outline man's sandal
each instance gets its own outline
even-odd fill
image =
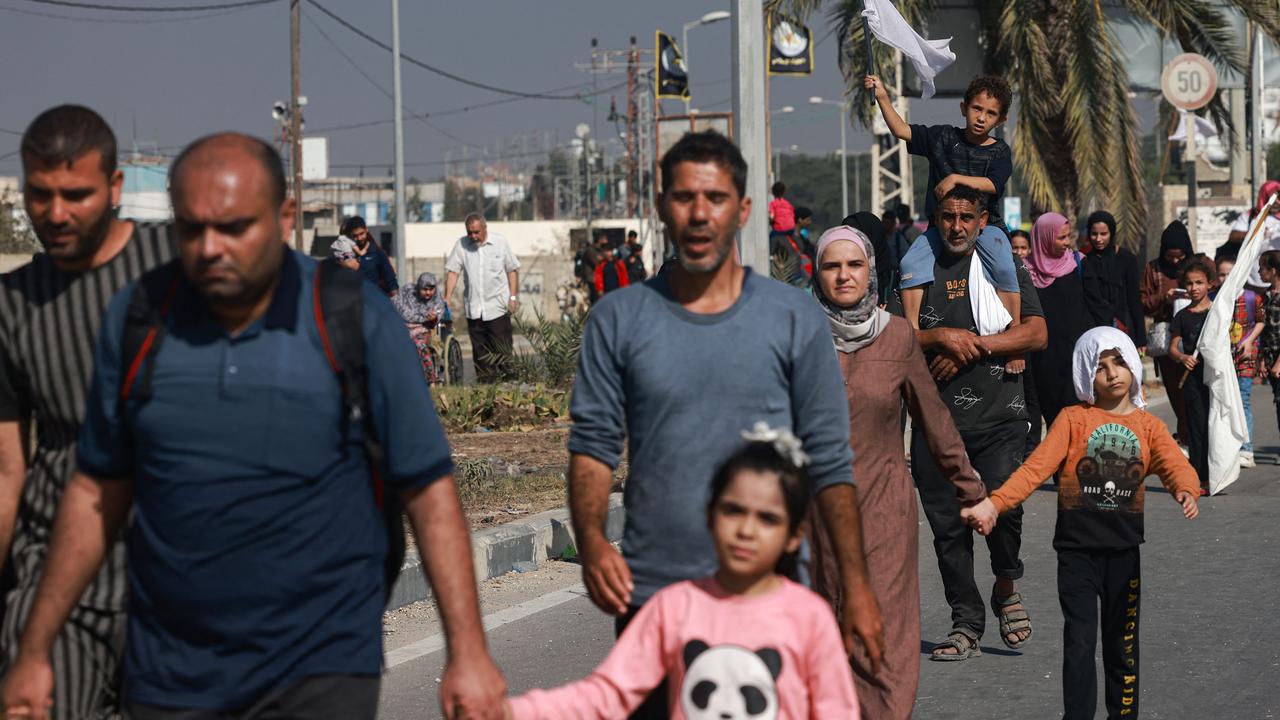
[[[959,629],[954,629],[944,642],[934,647],[930,655],[930,659],[936,661],[962,661],[972,657],[982,656],[982,652],[978,643],[978,639]],[[939,651],[949,648],[955,649],[956,653],[940,653]]]
[[[1015,592],[1007,596],[1000,598],[993,594],[990,599],[991,607],[999,624],[999,631],[1002,642],[1010,649],[1018,649],[1025,645],[1032,638],[1033,630],[1030,619],[1020,594]],[[1010,640],[1009,635],[1027,631],[1026,637],[1020,640]],[[1015,605],[1022,605],[1021,608],[1010,610],[1006,608]]]

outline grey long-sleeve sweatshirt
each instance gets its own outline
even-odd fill
[[[616,468],[626,439],[629,452],[629,475],[625,489],[626,523],[622,548],[637,585],[632,602],[637,607],[663,586],[682,580],[707,576],[718,568],[705,517],[711,477],[718,466],[744,442],[739,434],[759,421],[793,430],[812,459],[809,471],[815,493],[829,485],[853,482],[847,402],[826,316],[811,296],[797,289],[747,271],[741,296],[729,310],[713,315],[690,313],[673,299],[664,275],[610,294],[593,307],[585,330],[571,402],[570,453],[588,455]]]

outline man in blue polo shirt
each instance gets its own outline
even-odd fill
[[[48,660],[51,644],[132,508],[136,512],[128,538],[131,599],[125,658],[126,696],[131,719],[375,718],[378,698],[387,531],[375,501],[359,423],[348,422],[338,381],[328,364],[315,322],[312,287],[318,264],[285,246],[295,215],[277,153],[260,139],[228,134],[198,140],[172,166],[170,187],[181,266],[158,348],[152,354],[149,398],[121,400],[122,343],[132,284],[112,301],[103,322],[78,457],[78,471],[67,487],[37,599],[3,690],[8,716],[44,715],[53,681]],[[505,683],[487,653],[478,609],[467,528],[454,488],[449,450],[413,348],[392,305],[370,284],[362,283],[369,414],[383,452],[381,478],[404,499],[448,635],[449,659],[439,692],[446,717],[501,717]]]

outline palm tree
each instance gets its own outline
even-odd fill
[[[1016,118],[1012,130],[1014,158],[1034,206],[1074,216],[1080,209],[1111,208],[1123,228],[1145,229],[1147,207],[1139,150],[1138,121],[1129,97],[1129,79],[1122,51],[1111,34],[1099,0],[971,0],[980,17],[984,72],[1005,76],[1015,93]],[[1234,7],[1272,39],[1280,42],[1280,11],[1275,0],[1225,0],[1219,4],[1200,0],[1114,0],[1134,17],[1152,24],[1164,37],[1176,40],[1185,51],[1203,54],[1221,71],[1229,69],[1245,75],[1244,39],[1232,32],[1226,7]],[[840,64],[849,92],[861,100],[850,105],[864,126],[870,122],[871,105],[861,85],[866,66],[863,42],[862,0],[833,0],[828,13],[841,43]],[[893,0],[905,19],[919,30],[932,10],[932,0]],[[805,17],[820,9],[823,0],[770,0],[767,10]],[[1217,127],[1234,136],[1227,109],[1219,96],[1208,107]],[[876,67],[890,67],[893,50],[876,42]],[[1126,236],[1136,240],[1143,233],[1131,231]]]

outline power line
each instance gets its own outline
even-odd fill
[[[280,0],[241,0],[221,4],[190,6],[145,6],[113,5],[83,2],[72,0],[25,0],[29,2],[39,4],[101,11],[124,12],[199,12],[224,10],[257,6],[280,2]]]
[[[125,24],[132,25],[155,24],[168,24],[204,20],[238,13],[251,9],[250,7],[236,8],[224,11],[201,15],[143,19],[137,18],[105,18],[83,17],[5,7],[0,7],[1,11],[36,17],[101,24]]]
[[[310,15],[304,11],[303,15],[308,21],[347,63],[384,95],[389,98],[394,99],[394,95],[367,72],[352,58],[342,49],[340,45],[329,36]],[[455,142],[473,147],[479,148],[481,147],[462,139],[428,121],[422,114],[410,113],[410,116],[436,132]]]
[[[412,57],[402,52],[400,56],[404,61],[436,74],[466,85],[502,94],[529,99],[560,100],[584,100],[591,94],[558,95],[517,91],[490,85],[466,78],[434,66]],[[388,52],[393,52],[390,46],[368,34],[351,23],[332,12],[315,0],[306,1],[331,19],[362,38]],[[55,0],[37,0],[51,2]],[[265,0],[254,0],[260,2]]]
[[[23,132],[2,128],[0,128],[0,133],[12,135],[17,136],[23,136],[24,134]]]

